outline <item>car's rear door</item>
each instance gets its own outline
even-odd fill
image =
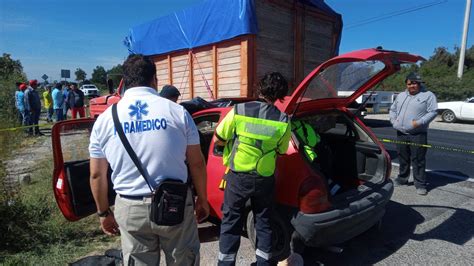
[[[55,124],[52,129],[52,145],[54,162],[53,181],[53,191],[59,208],[66,219],[71,221],[75,221],[95,213],[96,211],[96,206],[91,192],[89,178],[90,174],[89,167],[89,157],[88,148],[90,133],[95,120],[87,118],[85,119],[62,121]],[[115,194],[110,179],[111,170],[109,168],[109,204],[113,205]]]
[[[211,209],[211,215],[220,219],[222,216],[221,206],[223,201],[224,193],[219,189],[219,185],[227,167],[223,166],[223,147],[214,144],[214,139],[215,129],[231,108],[214,108],[193,114],[193,118],[200,133],[201,144],[202,150],[207,162],[207,187],[208,199]]]
[[[281,109],[289,114],[295,114],[302,113],[313,110],[317,108],[343,108],[347,107],[368,90],[372,88],[386,78],[399,70],[401,64],[412,64],[425,59],[420,56],[402,52],[390,51],[378,49],[366,49],[348,53],[333,58],[325,62],[317,67],[300,83],[291,96],[286,98],[283,104],[279,104]]]

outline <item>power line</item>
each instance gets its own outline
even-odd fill
[[[441,4],[445,3],[449,0],[442,0],[444,1],[439,1],[431,2],[426,4],[420,5],[413,7],[395,11],[377,16],[365,19],[355,23],[350,24],[344,29],[351,29],[357,27],[363,26],[364,25],[382,20],[388,19],[393,17],[410,13],[423,9],[427,8]]]

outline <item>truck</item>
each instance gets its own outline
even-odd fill
[[[291,94],[296,86],[318,65],[338,54],[342,28],[342,17],[322,0],[209,0],[191,7],[156,19],[131,28],[124,42],[130,53],[137,53],[149,56],[156,64],[158,89],[167,84],[175,85],[182,92],[179,101],[186,101],[199,96],[207,101],[222,98],[257,97],[256,89],[259,77],[270,71],[279,71],[288,80]],[[121,83],[114,93],[90,100],[90,117],[96,117],[112,104],[118,101],[123,94],[124,87]]]

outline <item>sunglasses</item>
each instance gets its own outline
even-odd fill
[[[407,85],[417,85],[420,83],[418,82],[407,82]]]

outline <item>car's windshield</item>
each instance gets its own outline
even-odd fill
[[[349,97],[364,84],[384,69],[385,64],[379,61],[364,61],[360,62],[346,62],[332,65],[322,71],[310,81],[300,101],[306,101],[329,98],[344,98]]]

